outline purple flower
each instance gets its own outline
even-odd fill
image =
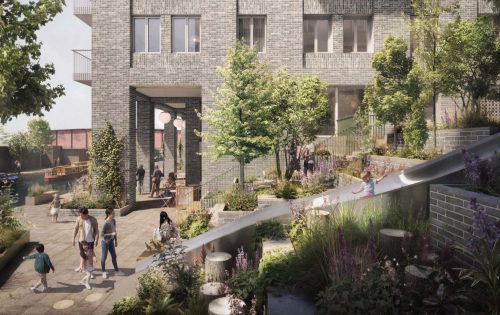
[[[478,156],[471,156],[471,154],[464,150],[462,150],[463,157],[464,163],[464,172],[466,179],[471,182],[470,183],[474,185],[478,185],[480,183],[481,171],[481,164]]]
[[[353,275],[354,268],[353,259],[350,255],[348,251],[347,245],[344,234],[342,229],[339,228],[338,233],[339,239],[340,259],[341,269],[348,277],[352,277]]]
[[[236,270],[237,272],[242,271],[247,271],[249,268],[251,264],[249,262],[248,257],[246,252],[244,251],[243,246],[240,246],[242,247],[237,249],[238,253],[236,257]]]
[[[474,211],[471,235],[471,244],[473,249],[476,253],[480,253],[481,249],[479,244],[483,241],[486,241],[492,247],[496,240],[500,239],[500,222],[495,222],[492,218],[488,216],[484,207],[478,204],[476,198],[472,198],[470,201],[470,209]]]

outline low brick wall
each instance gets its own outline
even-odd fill
[[[393,157],[370,155],[369,160],[370,165],[373,169],[372,172],[376,175],[382,175],[387,168],[391,168],[395,171],[399,171],[425,162],[425,160],[411,159]]]
[[[437,146],[437,150],[443,153],[447,153],[471,144],[496,133],[500,132],[500,128],[490,127],[482,127],[478,128],[458,129],[449,129],[437,130],[436,135],[437,133],[436,142]],[[434,132],[430,131],[428,140],[425,147],[426,150],[434,150],[434,140],[433,133]]]
[[[460,187],[447,186],[443,185],[430,185],[430,228],[433,245],[439,248],[443,247],[445,243],[450,243],[466,245],[470,238],[469,230],[472,224],[474,211],[469,208],[471,198],[476,198],[479,205],[484,207],[488,215],[496,220],[500,220],[500,198],[495,197],[479,193],[468,191]]]

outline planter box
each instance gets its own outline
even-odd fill
[[[392,167],[396,171],[400,171],[413,166],[426,162],[425,160],[413,159],[409,159],[396,157],[380,156],[374,155],[370,155],[369,158],[370,165],[376,170],[380,170],[379,172],[375,171],[374,174],[375,175],[384,171],[385,168]]]
[[[20,238],[13,243],[11,247],[10,247],[0,255],[0,270],[3,270],[6,265],[13,259],[15,258],[17,254],[23,250],[27,243],[29,243],[30,238],[30,234],[27,230]]]
[[[64,208],[60,210],[59,215],[62,216],[73,216],[75,217],[79,216],[79,209],[64,209]],[[115,209],[115,213],[120,216],[124,216],[132,212],[133,208],[131,205],[127,205],[123,207],[118,209]],[[94,216],[105,216],[105,209],[88,209],[89,211],[89,215]]]
[[[237,220],[241,218],[251,214],[260,209],[260,207],[258,207],[252,211],[225,211],[221,208],[217,207],[213,207],[212,210],[212,217],[210,223],[215,227],[217,227]]]
[[[429,199],[430,217],[430,229],[433,245],[441,249],[446,244],[452,243],[463,245],[467,245],[470,240],[469,230],[472,225],[474,212],[470,207],[470,202],[471,198],[476,198],[478,204],[484,208],[489,216],[495,220],[500,220],[500,198],[480,193],[472,192],[467,190],[462,187],[442,185],[430,185],[430,195]]]
[[[32,197],[28,196],[25,197],[25,205],[28,206],[33,206],[41,204],[50,203],[53,199],[53,195],[58,192],[56,191],[49,191],[45,192],[41,195]]]

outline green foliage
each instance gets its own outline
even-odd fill
[[[423,235],[427,233],[429,227],[429,223],[428,218],[424,213],[424,211],[419,211],[404,209],[400,206],[399,202],[394,202],[385,207],[385,217],[383,221],[383,227],[387,228],[400,229],[406,231],[411,232],[414,236]]]
[[[189,214],[185,221],[179,224],[180,236],[183,239],[189,239],[195,237],[204,233],[208,231],[209,227],[209,223],[211,218],[211,216],[208,212],[204,211],[194,212]]]
[[[45,120],[41,118],[36,119],[29,120],[27,126],[28,127],[27,136],[29,147],[37,151],[41,154],[46,153],[49,146],[54,141],[54,137],[51,130],[49,123]]]
[[[240,271],[234,274],[229,280],[227,284],[235,295],[240,299],[248,303],[251,301],[254,295],[258,288],[258,271],[253,269],[245,271]]]
[[[252,191],[245,191],[238,187],[236,187],[231,190],[223,194],[223,200],[227,207],[226,211],[253,211],[258,205],[257,194]]]
[[[54,99],[65,94],[62,84],[54,87],[48,82],[55,71],[52,64],[40,65],[40,54],[41,42],[38,41],[36,33],[41,27],[52,21],[56,14],[63,11],[64,0],[45,0],[26,2],[11,0],[0,4],[0,55],[0,122],[4,124],[12,118],[21,114],[34,115],[42,115],[43,110],[49,111],[54,103]]]
[[[395,150],[391,148],[384,152],[386,156],[390,156],[402,158],[413,159],[426,160],[430,160],[435,158],[439,156],[441,154],[437,151],[425,151],[423,150],[419,151],[415,151],[408,148],[398,149],[400,150]]]
[[[500,121],[494,119],[488,116],[488,114],[482,111],[465,110],[461,112],[460,116],[458,119],[457,128],[472,128],[489,126],[496,127],[500,127]]]
[[[133,315],[142,314],[143,312],[143,302],[142,302],[136,297],[129,297],[127,296],[118,302],[113,305],[113,309],[110,314],[111,315]]]
[[[259,287],[267,287],[271,286],[276,287],[291,288],[297,281],[296,276],[297,258],[293,252],[284,253],[282,252],[276,252],[269,255],[265,255],[260,261],[258,271],[259,269]]]
[[[166,295],[162,300],[156,301],[152,301],[147,304],[144,309],[144,313],[147,315],[176,315],[181,314],[179,304],[175,303],[174,299],[170,295]]]
[[[168,291],[167,278],[161,267],[150,267],[144,274],[140,276],[138,280],[137,291],[137,295],[140,300],[148,300],[161,301]]]
[[[441,79],[443,94],[458,99],[456,103],[462,111],[480,112],[480,99],[488,95],[491,88],[497,82],[500,71],[500,41],[497,35],[497,30],[489,18],[483,17],[472,20],[457,20],[447,25],[440,42],[438,58],[439,62],[438,73]]]
[[[24,232],[23,228],[20,222],[14,217],[13,218],[13,213],[17,199],[11,195],[10,189],[5,189],[0,192],[0,253],[1,253],[12,245]]]
[[[287,235],[283,225],[279,221],[270,220],[268,221],[263,221],[257,222],[254,233],[253,238],[256,242],[260,242],[266,239],[275,240],[279,240],[286,239]]]
[[[89,154],[92,161],[93,169],[93,175],[95,175],[95,180],[96,188],[103,193],[111,195],[119,206],[122,200],[122,194],[123,176],[120,168],[122,160],[121,159],[124,147],[123,141],[117,137],[113,128],[107,120],[105,123],[104,129],[96,133],[93,137],[93,142]]]
[[[284,181],[278,181],[278,182],[274,188],[274,193],[278,198],[291,199],[296,199],[298,194],[297,187],[295,184],[287,180],[282,180]]]
[[[490,4],[495,8],[496,8],[496,10],[500,11],[500,0],[486,0],[486,2]]]
[[[46,192],[47,190],[47,188],[38,184],[33,184],[35,185],[31,185],[28,189],[28,196],[33,197],[39,196]]]
[[[108,194],[103,194],[96,197],[92,196],[89,192],[85,191],[80,191],[77,193],[72,195],[71,201],[64,203],[63,207],[69,209],[77,209],[83,207],[90,209],[105,209],[111,206],[115,206],[114,197]]]
[[[297,152],[297,148],[300,147],[302,151],[306,144],[311,143],[319,132],[322,125],[327,119],[329,109],[328,100],[326,93],[326,84],[317,76],[308,76],[292,77],[285,69],[279,69],[272,82],[273,88],[273,92],[272,97],[274,106],[274,112],[271,118],[274,137],[276,147],[290,153],[287,156],[287,169],[284,177],[289,180],[296,169],[301,169],[296,155],[290,152]],[[304,152],[298,152],[300,156]]]
[[[226,64],[223,68],[217,69],[223,80],[222,86],[218,89],[213,108],[208,109],[199,117],[211,126],[210,131],[197,132],[199,135],[212,144],[210,148],[210,155],[217,158],[227,155],[232,156],[240,165],[240,185],[244,184],[244,164],[249,162],[258,157],[268,154],[273,146],[273,140],[270,132],[272,111],[270,73],[268,66],[259,60],[255,49],[251,49],[245,43],[238,41],[228,52]]]
[[[27,154],[30,150],[28,138],[28,136],[26,132],[17,132],[10,137],[8,141],[9,152],[10,152],[12,156],[19,160],[23,160],[23,159]]]
[[[428,96],[425,92],[425,83],[421,80],[422,72],[414,63],[411,57],[407,56],[407,45],[403,38],[391,36],[384,41],[384,48],[373,55],[373,66],[376,71],[374,75],[372,84],[365,89],[363,100],[356,117],[359,125],[367,122],[366,115],[372,111],[380,122],[393,124],[397,130],[402,126],[405,142],[411,149],[418,150],[422,149],[428,137],[424,109]]]

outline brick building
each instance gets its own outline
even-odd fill
[[[180,115],[185,121],[184,135],[186,180],[189,185],[208,180],[233,164],[228,158],[214,161],[197,153],[207,151],[208,144],[196,137],[194,130],[209,128],[197,118],[196,112],[211,106],[215,89],[221,84],[216,68],[223,65],[227,51],[237,38],[244,38],[250,46],[257,46],[261,57],[274,67],[286,66],[291,74],[318,74],[328,85],[328,94],[331,111],[331,121],[323,130],[324,135],[339,132],[342,125],[350,120],[360,102],[363,89],[372,79],[371,59],[373,52],[380,50],[386,37],[390,35],[401,35],[409,42],[410,36],[404,14],[411,14],[410,0],[126,0],[75,0],[74,13],[92,28],[92,51],[75,51],[75,80],[92,86],[92,130],[102,129],[105,120],[109,120],[119,135],[125,136],[126,148],[124,163],[127,197],[132,203],[135,199],[135,168],[140,162],[150,173],[152,166],[154,119],[154,107],[170,112],[174,118]],[[175,128],[172,121],[165,126],[166,169],[174,169],[177,162]],[[492,14],[491,8],[479,0],[461,0],[460,15],[464,18],[473,18],[480,14]],[[442,101],[438,110],[450,106],[450,102]]]

